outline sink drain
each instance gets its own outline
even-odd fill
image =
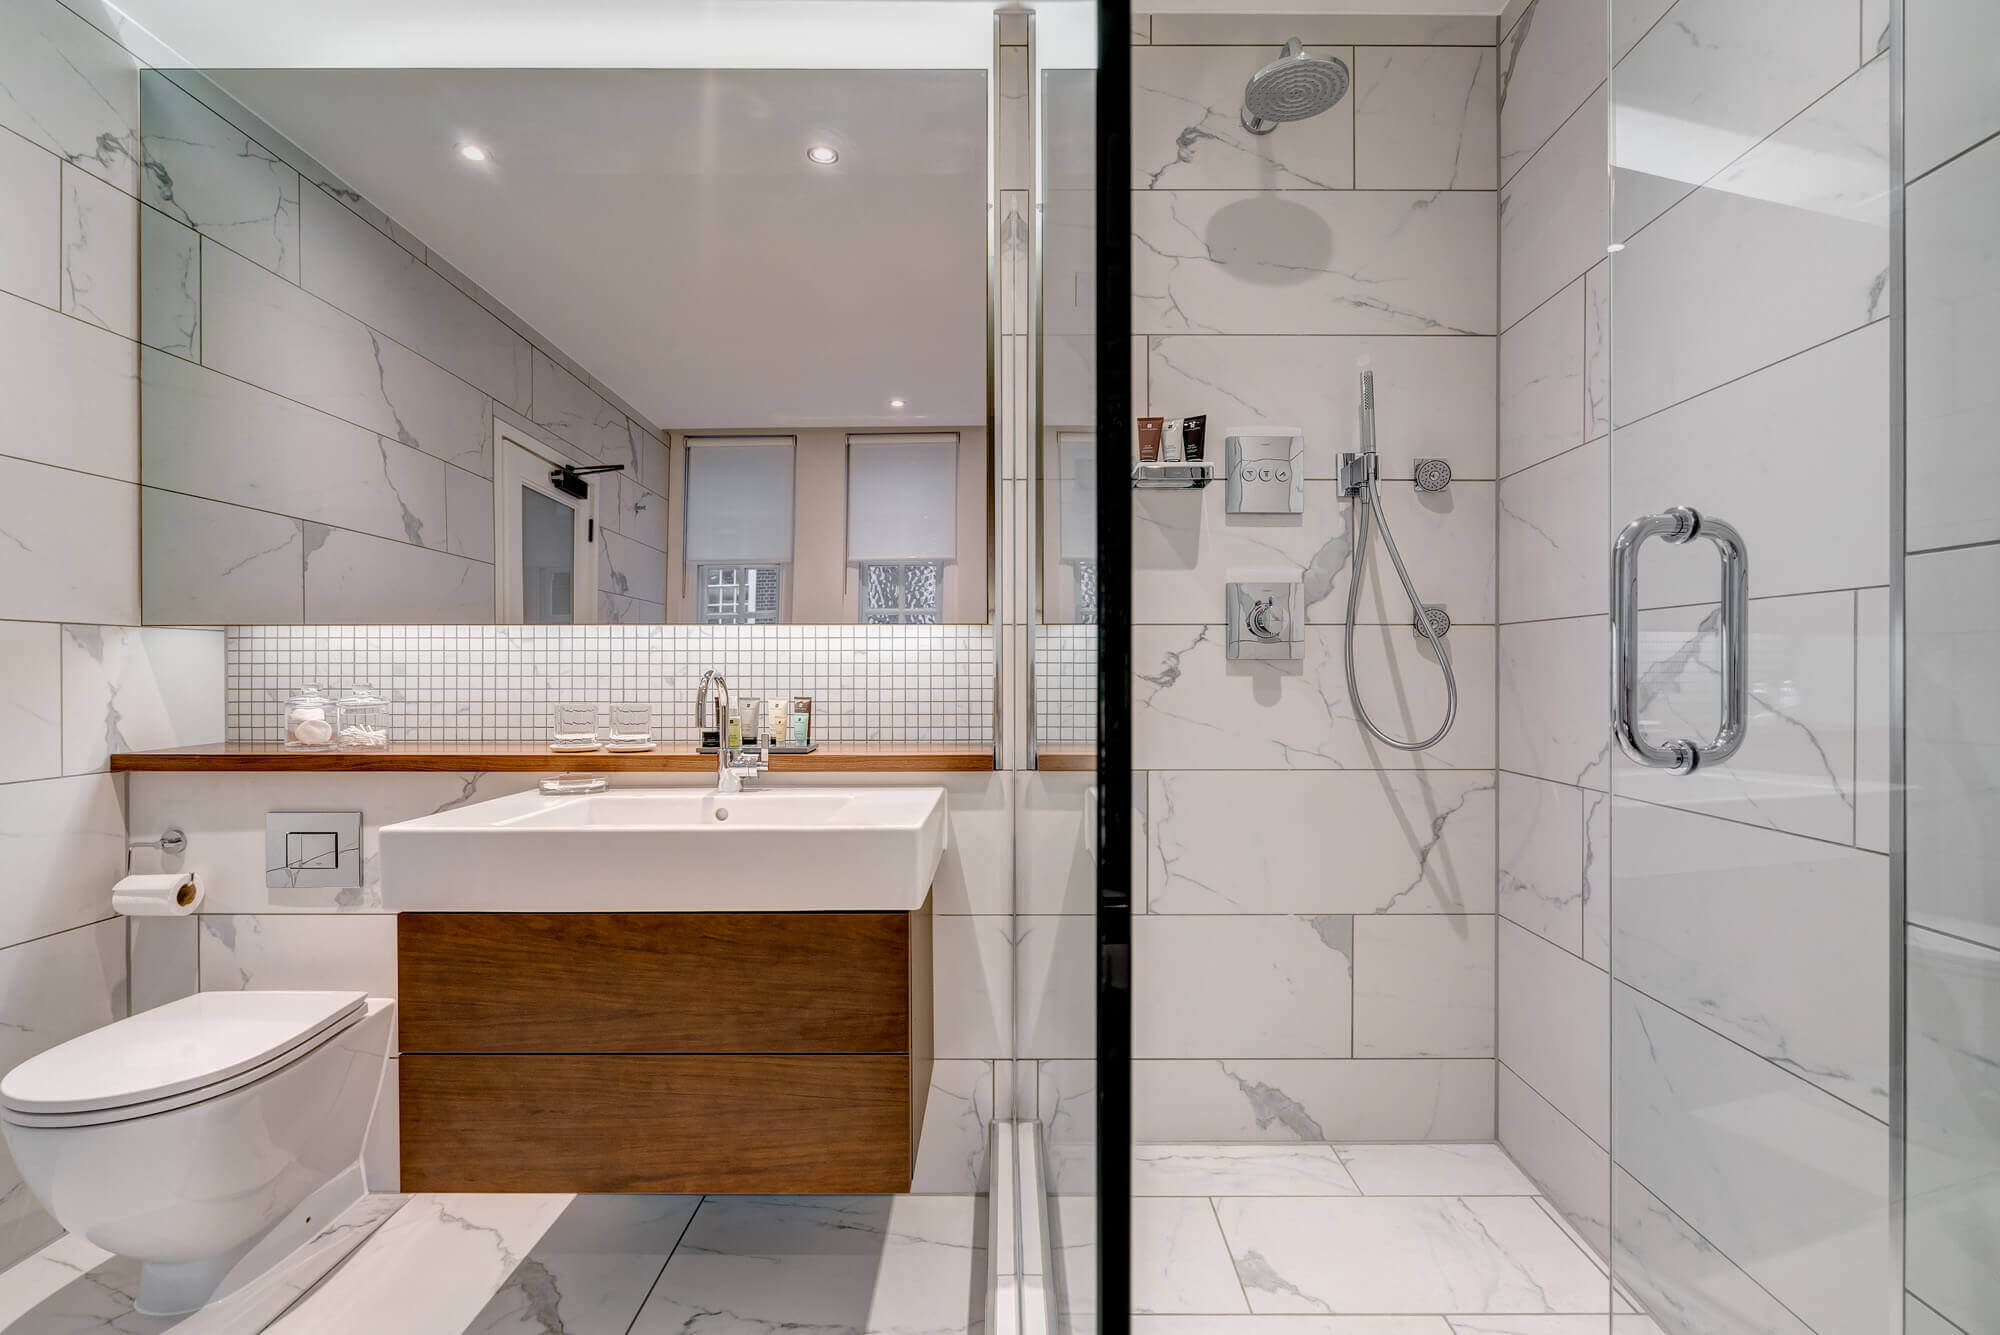
[[[726,821],[730,818],[728,809],[719,807],[715,811],[715,818],[719,821]]]

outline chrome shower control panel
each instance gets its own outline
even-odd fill
[[[1228,583],[1227,588],[1227,654],[1229,659],[1298,660],[1302,658],[1303,584],[1295,582]]]
[[[1305,470],[1303,430],[1289,427],[1241,427],[1228,430],[1224,437],[1226,511],[1230,514],[1303,514],[1305,498]]]

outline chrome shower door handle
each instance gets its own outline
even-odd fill
[[[1742,745],[1747,727],[1748,705],[1747,650],[1748,591],[1747,549],[1734,526],[1686,507],[1675,507],[1661,514],[1641,516],[1627,524],[1614,542],[1611,571],[1612,727],[1620,748],[1636,762],[1682,775],[1729,760]],[[1705,743],[1675,738],[1657,746],[1639,732],[1639,556],[1644,543],[1655,536],[1675,545],[1706,537],[1717,546],[1721,558],[1720,637],[1721,723],[1712,741]]]

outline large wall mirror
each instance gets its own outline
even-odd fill
[[[142,85],[142,575],[147,624],[598,623],[986,623],[990,607],[989,76],[986,70],[325,70],[148,71]]]

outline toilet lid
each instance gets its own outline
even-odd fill
[[[361,992],[300,991],[292,992],[202,992],[79,1035],[20,1064],[0,1080],[0,1104],[10,1111],[41,1114],[85,1112],[153,1101],[225,1081],[284,1054],[336,1026],[343,1026],[365,1008],[366,996]]]

